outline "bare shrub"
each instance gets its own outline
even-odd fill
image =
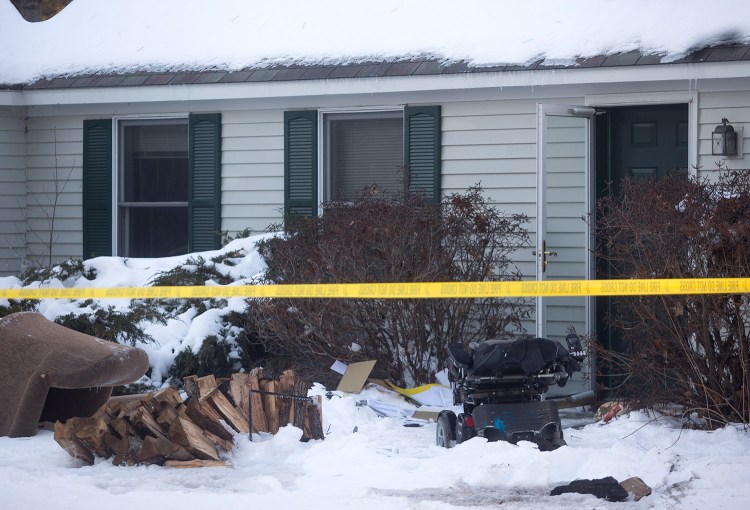
[[[480,187],[476,186],[461,194],[453,194],[438,205],[419,195],[401,197],[385,196],[375,188],[356,195],[352,201],[334,201],[324,204],[322,216],[286,222],[286,236],[265,241],[258,248],[268,264],[267,279],[274,283],[428,282],[514,280],[521,276],[509,258],[517,248],[529,245],[525,215],[504,215],[486,200]],[[321,383],[330,373],[329,368],[334,358],[350,362],[377,358],[379,375],[404,383],[424,383],[433,381],[434,372],[444,367],[446,342],[482,339],[507,331],[522,330],[521,322],[529,316],[528,304],[520,300],[496,299],[443,299],[421,300],[387,299],[275,299],[255,302],[247,313],[269,354],[291,357]]]
[[[747,423],[750,406],[750,368],[748,364],[748,330],[750,323],[748,295],[734,294],[619,297],[614,300],[614,313],[607,318],[610,327],[621,333],[622,343],[615,351],[599,352],[600,366],[613,377],[611,391],[630,400],[634,405],[649,406],[664,403],[678,403],[699,411],[711,428],[736,421]],[[659,181],[625,180],[621,197],[604,198],[598,205],[597,222],[598,256],[608,264],[614,278],[697,278],[748,277],[750,272],[750,177],[744,172],[724,172],[717,182],[670,177]]]

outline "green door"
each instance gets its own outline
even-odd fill
[[[610,193],[617,195],[621,194],[621,184],[624,177],[657,179],[673,172],[688,176],[688,104],[669,104],[663,105],[614,107],[604,110],[602,115],[596,115],[596,192],[598,198]],[[622,351],[624,346],[618,333],[609,328],[605,319],[606,315],[615,313],[613,301],[609,298],[604,297],[596,299],[597,338],[605,348]],[[609,279],[614,272],[611,266],[600,261],[597,264],[597,279]],[[600,381],[607,386],[613,381]]]

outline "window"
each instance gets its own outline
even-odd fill
[[[350,196],[354,192],[374,183],[381,189],[398,192],[408,186],[409,191],[425,193],[436,201],[440,200],[440,161],[441,111],[439,106],[405,106],[402,112],[322,113],[322,131],[323,170],[319,176],[318,159],[318,133],[319,113],[315,110],[288,111],[284,113],[284,185],[285,215],[315,216],[322,200]]]
[[[389,112],[387,113],[358,113],[327,114],[324,118],[326,132],[325,151],[324,199],[349,199],[355,193],[373,184],[385,192],[397,192],[404,189],[403,161],[403,112]]]
[[[123,121],[119,122],[119,158],[117,219],[118,217],[118,255],[132,257],[159,257],[188,253],[188,119],[177,120]]]
[[[180,119],[93,119],[83,121],[83,201],[82,205],[83,257],[87,258],[117,254],[130,257],[154,257],[217,249],[220,245],[221,233],[221,115],[216,113],[190,115]],[[117,150],[113,158],[113,141],[115,137]]]

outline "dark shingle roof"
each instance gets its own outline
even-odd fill
[[[147,72],[116,75],[110,74],[91,74],[43,79],[27,85],[13,85],[3,87],[23,90],[155,85],[261,82],[404,76],[523,71],[542,69],[563,69],[640,66],[662,64],[666,65],[707,62],[722,62],[750,60],[750,45],[740,44],[728,44],[697,50],[680,59],[666,62],[659,55],[631,52],[577,59],[574,64],[552,65],[541,60],[525,65],[503,65],[488,67],[471,66],[464,62],[446,63],[431,59],[403,61],[391,61],[336,65],[295,65],[245,69],[238,71],[213,70],[203,71]]]

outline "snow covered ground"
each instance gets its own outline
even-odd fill
[[[160,467],[116,467],[104,459],[85,467],[56,444],[50,431],[41,431],[32,438],[0,438],[0,474],[3,510],[23,510],[39,508],[98,510],[102,508],[221,509],[421,509],[503,508],[518,509],[646,508],[663,509],[746,509],[750,496],[750,434],[732,427],[714,432],[681,430],[668,418],[657,419],[635,412],[604,425],[594,423],[590,413],[567,411],[563,424],[568,445],[553,452],[539,452],[530,442],[514,445],[475,438],[450,450],[434,446],[434,422],[418,427],[404,427],[401,418],[379,418],[369,407],[356,405],[361,399],[384,399],[381,390],[370,388],[360,395],[337,394],[323,404],[325,440],[300,443],[300,430],[287,426],[275,436],[236,437],[237,449],[227,457],[230,468],[173,469]],[[614,503],[583,494],[549,495],[551,488],[579,478],[599,478],[607,476],[622,480],[637,475],[653,488],[653,494],[638,501]],[[325,391],[319,385],[311,390],[317,394]]]

